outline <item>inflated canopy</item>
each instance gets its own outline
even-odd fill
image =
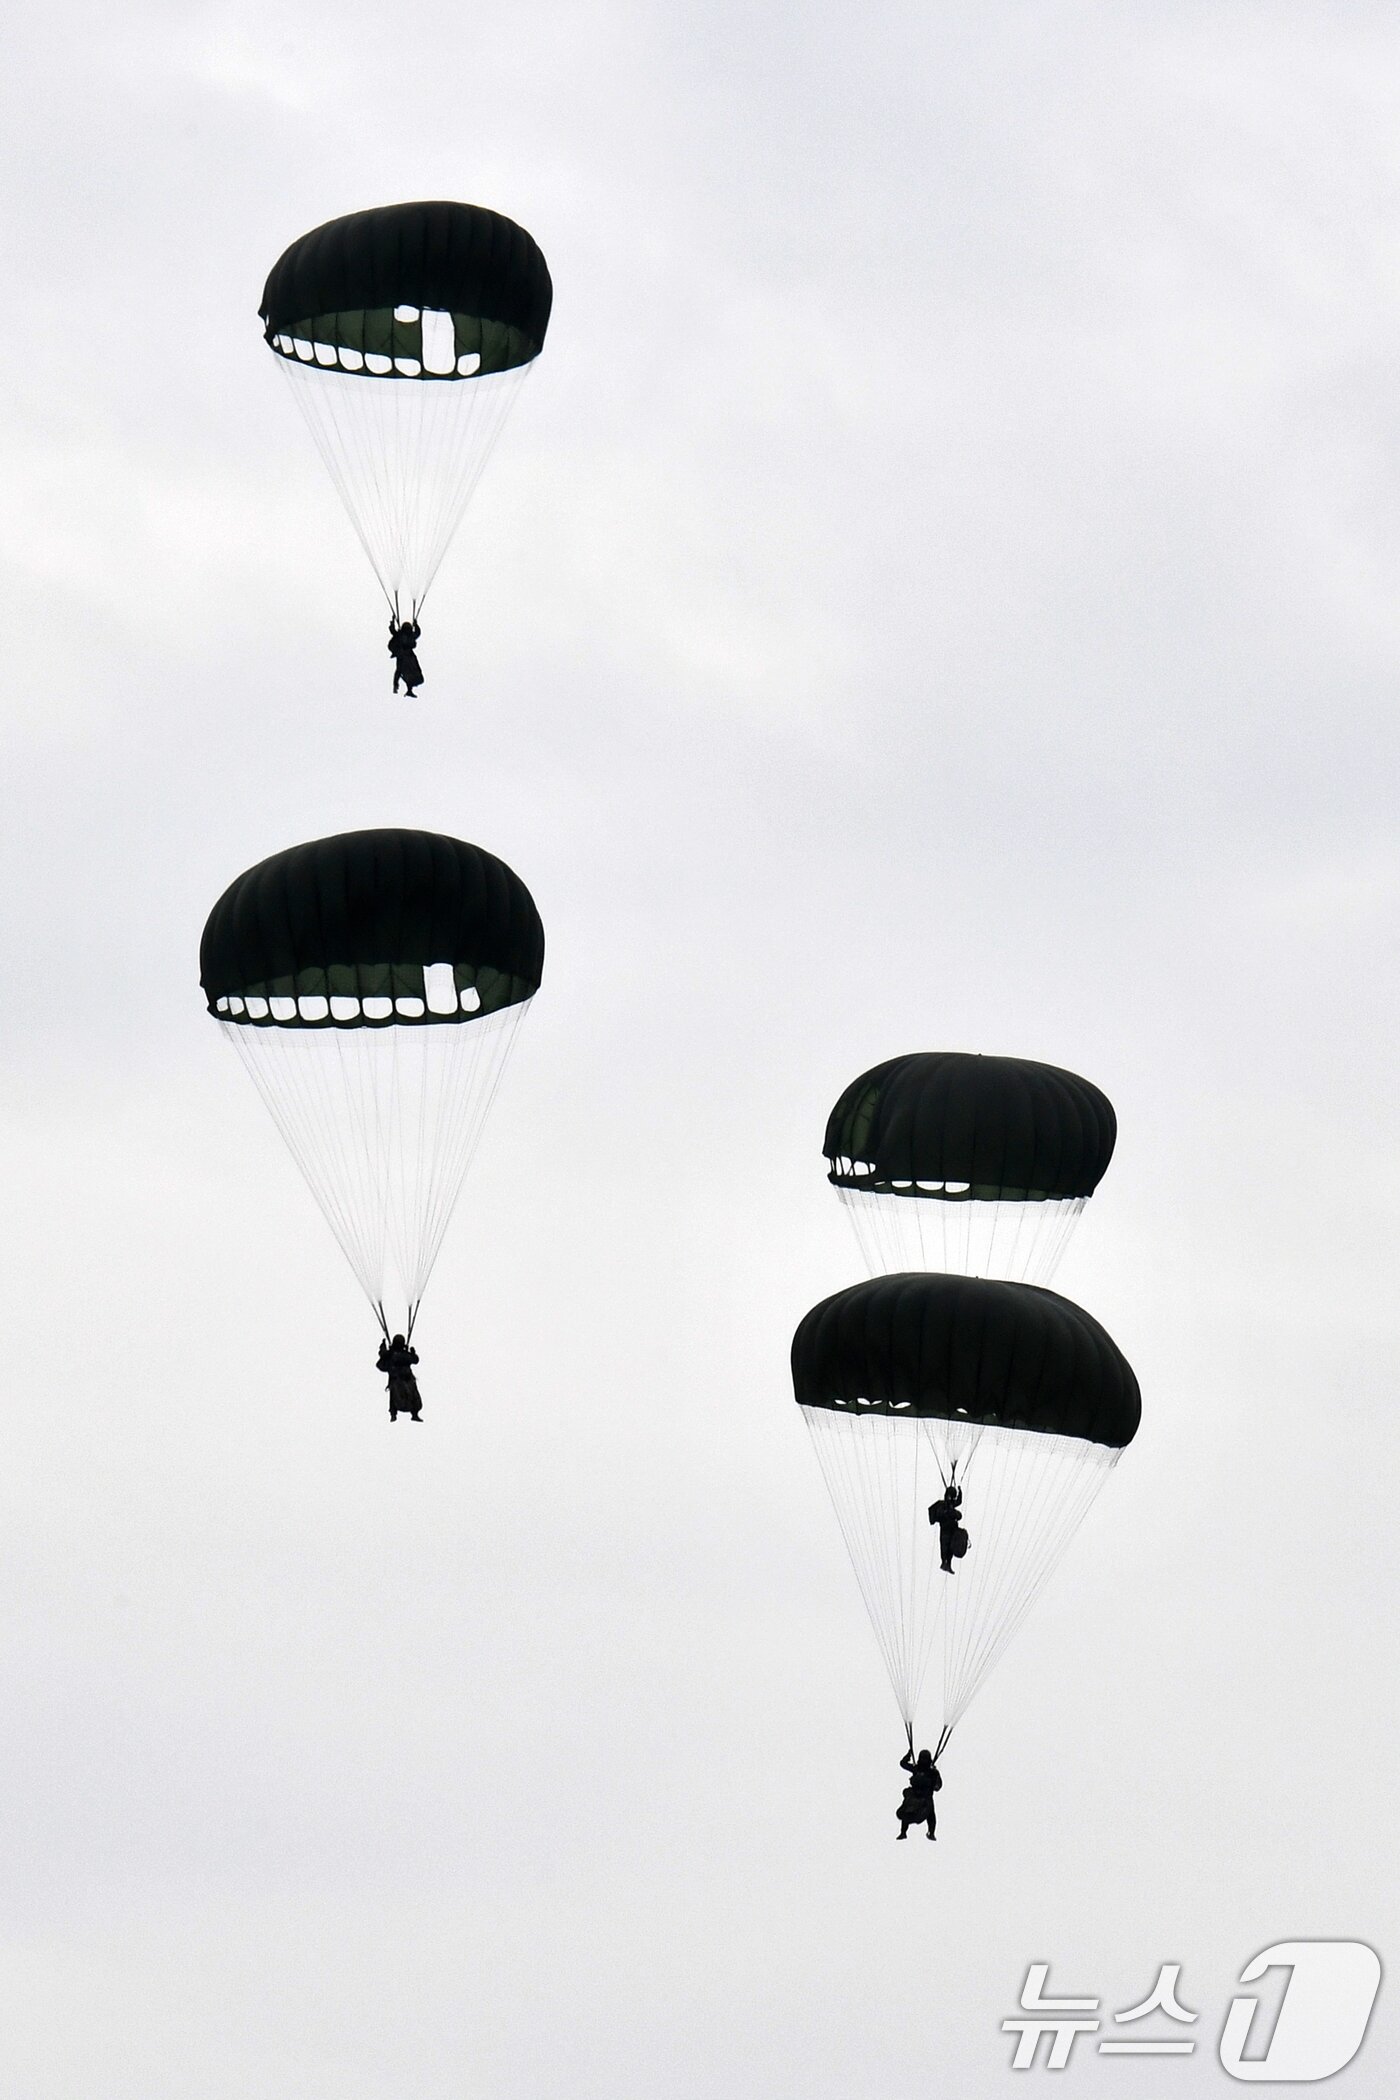
[[[455,838],[414,830],[378,828],[317,840],[280,852],[244,873],[225,891],[208,918],[201,944],[201,978],[209,1010],[222,1020],[286,1027],[347,1027],[471,1020],[531,998],[541,981],[544,946],[543,926],[528,888],[508,866],[485,850]]]
[[[1105,1094],[1075,1073],[1024,1059],[929,1051],[893,1058],[865,1073],[845,1089],[829,1116],[824,1145],[831,1181],[839,1187],[947,1201],[1043,1201],[1091,1196],[1111,1160],[1116,1137],[1116,1116]]]
[[[1072,1437],[1113,1448],[1127,1446],[1139,1427],[1141,1404],[1137,1377],[1105,1330],[1082,1309],[1052,1292],[1030,1285],[929,1273],[907,1273],[867,1280],[828,1299],[808,1313],[795,1332],[791,1356],[795,1398],[803,1408],[934,1418]]]
[[[552,304],[552,283],[543,255],[528,232],[497,212],[460,202],[436,201],[379,207],[335,219],[305,234],[285,251],[267,278],[260,309],[266,341],[282,357],[297,358],[296,342],[323,347],[323,363],[376,376],[452,379],[506,370],[529,363],[543,346]],[[451,342],[424,341],[423,310],[451,315]]]

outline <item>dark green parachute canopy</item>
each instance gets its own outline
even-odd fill
[[[805,1316],[794,1336],[791,1356],[795,1398],[805,1408],[933,1418],[1067,1436],[1113,1448],[1127,1446],[1138,1429],[1142,1405],[1136,1376],[1105,1330],[1081,1308],[1038,1286],[929,1273],[906,1273],[865,1281],[824,1301]]]
[[[307,232],[286,250],[268,276],[260,309],[267,343],[281,356],[297,359],[296,341],[325,346],[342,370],[365,371],[364,357],[409,361],[418,369],[405,374],[400,365],[379,376],[454,378],[507,370],[531,362],[543,346],[552,304],[552,283],[543,255],[528,232],[497,212],[460,202],[438,201],[394,205],[352,213]],[[426,308],[452,316],[456,358],[451,370],[425,369],[421,313]],[[413,311],[410,319],[395,319],[396,309]]]
[[[245,872],[224,892],[208,918],[201,944],[201,979],[210,1012],[223,1021],[290,1027],[351,1027],[472,1020],[529,999],[541,982],[544,948],[543,924],[527,887],[503,861],[467,842],[418,830],[376,829],[337,835],[284,850]],[[455,1011],[425,998],[425,966],[450,965],[456,997]],[[249,1001],[313,1001],[312,1010],[248,1012]]]
[[[824,1144],[830,1181],[839,1187],[951,1201],[1040,1201],[1091,1196],[1109,1165],[1116,1138],[1116,1117],[1107,1097],[1089,1081],[1059,1068],[1022,1059],[933,1051],[894,1058],[868,1071],[845,1089],[829,1116]]]

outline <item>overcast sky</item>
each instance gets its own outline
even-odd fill
[[[9,1410],[0,1485],[0,1838],[6,2088],[27,2100],[920,2100],[1018,2091],[1002,2032],[1030,1960],[1113,2014],[1177,1960],[1202,2043],[1189,2063],[1074,2059],[1065,2089],[1138,2095],[1228,2089],[1214,2046],[1239,1969],[1268,1942],[1313,1934],[1396,1945],[1397,991],[1400,578],[1400,26],[1391,7],[1207,1],[718,5],[58,4],[18,17],[0,90],[8,278],[0,545],[10,647],[0,919]],[[1011,1052],[1084,1071],[1118,1106],[1119,1152],[1056,1281],[1104,1321],[1140,1374],[1144,1428],[948,1755],[938,1851],[892,1844],[902,1732],[787,1378],[797,1318],[862,1270],[819,1154],[829,1104],[864,1065],[921,1047]],[[445,829],[506,857],[540,903],[549,962],[424,1310],[422,1431],[388,1428],[366,1304],[198,991],[199,930],[227,881],[284,844],[370,823]],[[549,341],[428,604],[421,700],[391,703],[377,587],[259,337],[262,278],[292,237],[343,210],[422,195],[488,203],[535,233],[557,287]],[[1386,1996],[1344,2092],[1392,2092],[1400,2053]]]

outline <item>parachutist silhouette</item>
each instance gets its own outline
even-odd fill
[[[900,1825],[897,1841],[907,1839],[909,1823],[925,1822],[927,1839],[936,1839],[936,1816],[933,1797],[942,1787],[941,1776],[927,1747],[920,1751],[916,1760],[912,1748],[900,1760],[900,1768],[911,1775],[897,1813]]]
[[[950,1480],[942,1499],[929,1506],[928,1517],[930,1524],[937,1525],[939,1532],[940,1565],[943,1572],[953,1574],[952,1561],[966,1554],[969,1544],[968,1535],[961,1522],[962,1489]]]
[[[423,673],[415,652],[422,631],[415,619],[401,621],[392,616],[389,625],[390,637],[387,647],[395,659],[395,671],[392,691],[397,694],[402,679],[407,697],[416,697],[417,688],[423,681]]]
[[[402,1335],[394,1335],[392,1339],[381,1342],[376,1367],[387,1375],[390,1420],[395,1421],[399,1413],[407,1413],[416,1423],[421,1420],[421,1400],[413,1368],[419,1361],[418,1354]]]

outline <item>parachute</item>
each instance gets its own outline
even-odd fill
[[[422,831],[386,829],[349,833],[292,847],[246,871],[224,892],[208,918],[201,945],[201,979],[209,1011],[244,1062],[388,1336],[396,1330],[408,1336],[521,1018],[542,978],[544,930],[529,890],[507,865],[474,844]]]
[[[871,1275],[924,1268],[1048,1284],[1079,1215],[1111,1162],[1117,1121],[1107,1097],[1087,1080],[1052,1066],[1015,1058],[942,1052],[895,1057],[863,1074],[846,1088],[829,1115],[824,1144],[829,1177],[850,1217]]]
[[[279,361],[396,619],[416,617],[528,369],[544,344],[553,291],[544,257],[529,234],[499,213],[461,202],[422,202],[361,211],[329,222],[295,240],[272,268],[260,303],[265,339]]]
[[[816,1306],[798,1325],[791,1351],[794,1394],[809,1430],[910,1741],[933,1657],[942,1651],[939,1756],[980,1685],[1017,1628],[1140,1424],[1141,1402],[1135,1375],[1105,1330],[1083,1310],[1046,1289],[1021,1283],[916,1272],[884,1276],[852,1286]],[[937,1539],[927,1512],[956,1471],[970,1545],[953,1576],[939,1573]]]

